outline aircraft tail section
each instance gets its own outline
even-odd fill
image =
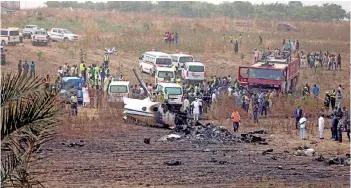
[[[152,96],[148,89],[147,88],[146,84],[145,83],[139,74],[135,69],[134,66],[132,69],[139,83],[143,89],[146,94],[147,94],[150,99],[152,98]]]

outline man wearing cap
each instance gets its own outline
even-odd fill
[[[238,132],[239,124],[241,122],[240,120],[240,116],[236,109],[234,107],[233,113],[232,111],[231,117],[233,121],[233,126],[234,132]]]

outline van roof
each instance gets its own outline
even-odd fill
[[[199,62],[186,62],[186,64],[190,65],[203,66],[205,65]]]
[[[155,56],[153,57],[166,56],[167,58],[171,58],[169,54],[161,52],[148,51],[150,52],[145,52],[144,55]]]
[[[185,57],[194,57],[192,55],[184,54],[169,54],[172,56]]]
[[[78,77],[64,77],[63,76],[62,81],[65,82],[72,80],[81,80],[82,82],[82,79]]]
[[[130,85],[130,81],[111,81],[110,85],[122,85],[129,86]]]
[[[175,83],[157,83],[157,84],[162,86],[165,87],[178,87],[182,88],[182,87]]]
[[[24,25],[27,26],[36,26],[37,28],[37,25]]]
[[[159,71],[166,71],[173,72],[173,69],[168,67],[157,67],[155,68]]]

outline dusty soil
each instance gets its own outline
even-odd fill
[[[280,185],[297,187],[304,185],[312,185],[317,182],[325,186],[329,185],[343,187],[349,187],[349,166],[326,166],[320,162],[314,161],[312,157],[294,157],[291,150],[287,153],[273,150],[272,154],[278,158],[274,161],[270,155],[262,155],[262,151],[272,147],[252,144],[242,143],[231,145],[224,145],[179,141],[155,142],[162,136],[170,132],[169,130],[152,128],[125,124],[116,124],[113,129],[96,128],[93,134],[82,136],[65,135],[61,134],[51,143],[46,144],[41,155],[51,155],[46,162],[38,165],[39,171],[46,172],[40,176],[48,187],[143,187],[148,186],[165,187],[169,186],[192,187],[211,187],[217,185],[224,187],[231,187],[242,184],[246,187],[261,185]],[[69,147],[61,143],[79,142],[81,140],[85,142],[84,146]],[[168,166],[163,163],[168,161],[181,161],[179,166]],[[151,138],[151,145],[143,142],[144,138]]]

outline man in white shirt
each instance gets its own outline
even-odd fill
[[[216,99],[216,95],[215,92],[214,91],[212,95],[211,99],[212,97],[212,101],[213,103]]]
[[[191,106],[192,104],[194,108],[193,109],[193,113],[194,121],[198,121],[199,119],[200,109],[200,105],[201,105],[197,98],[192,102]]]
[[[321,114],[321,115],[318,120],[318,124],[320,136],[320,139],[324,139],[323,132],[324,134],[324,126],[325,128],[324,123],[324,114]]]
[[[307,121],[306,117],[302,114],[302,118],[299,120],[300,130],[300,136],[302,140],[305,140],[306,130],[306,121]]]
[[[259,57],[259,51],[256,49],[255,48],[254,54],[255,62],[257,62]]]

